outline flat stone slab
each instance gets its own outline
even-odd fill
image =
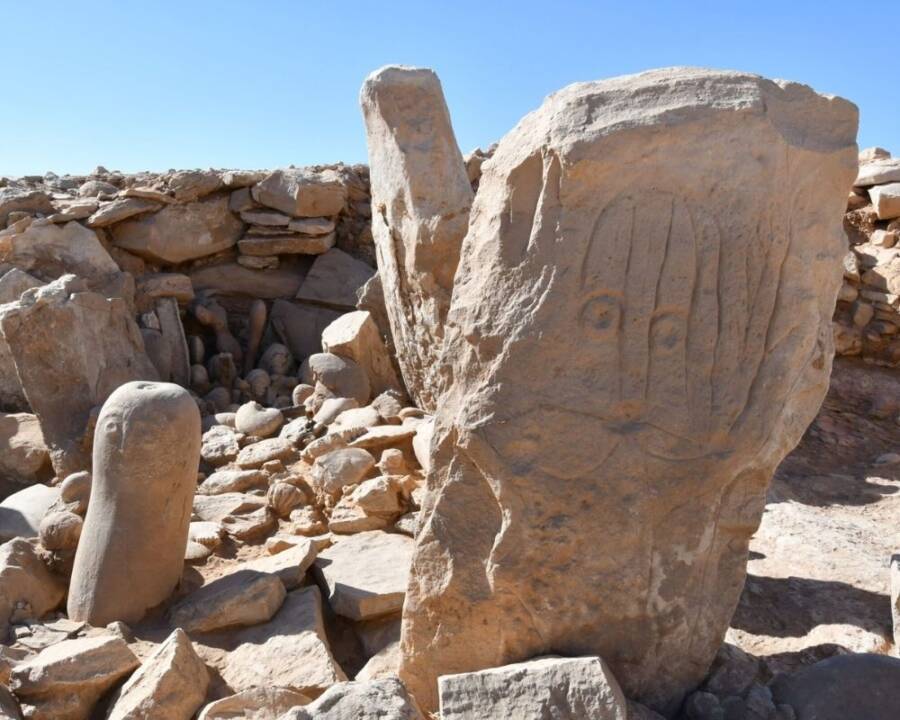
[[[404,535],[387,533],[382,531],[369,531],[350,536],[320,553],[314,564],[314,571],[321,585],[327,589],[327,598],[333,612],[356,621],[395,613],[402,610],[414,544],[413,540]]]
[[[269,622],[234,632],[215,633],[204,637],[203,642],[208,654],[214,654],[213,664],[217,666],[223,679],[233,691],[239,692],[260,686],[274,686],[289,687],[299,692],[308,692],[315,696],[334,684],[345,681],[347,677],[332,655],[325,634],[322,613],[321,596],[317,587],[308,587],[288,593],[280,610]]]

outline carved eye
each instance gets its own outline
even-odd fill
[[[620,326],[621,311],[620,302],[617,297],[608,295],[600,295],[589,300],[581,310],[581,321],[588,331],[595,336],[603,338],[614,335]]]
[[[653,318],[651,334],[654,349],[664,352],[674,351],[683,341],[685,323],[683,317],[676,313],[663,313]]]

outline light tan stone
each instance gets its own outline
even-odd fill
[[[193,400],[186,390],[169,383],[132,382],[119,387],[104,404],[97,422],[93,452],[93,478],[91,498],[75,559],[68,599],[68,617],[101,626],[117,620],[129,623],[139,621],[147,610],[166,599],[179,581],[183,567],[199,460],[200,438],[200,415]]]
[[[879,219],[883,220],[887,220],[900,217],[900,182],[893,183],[874,187],[870,189],[870,195],[875,210]]]
[[[468,720],[476,718],[515,718],[519,720],[541,720],[551,717],[555,720],[627,720],[626,700],[618,683],[604,662],[599,657],[543,657],[526,662],[469,673],[442,676],[439,681],[441,720]]]
[[[145,352],[140,332],[125,301],[87,291],[83,281],[71,275],[65,275],[52,283],[25,293],[17,303],[5,306],[0,325],[16,365],[25,395],[40,423],[56,473],[62,476],[90,467],[90,452],[83,440],[91,409],[101,404],[121,384],[134,380],[156,380],[157,373]]]
[[[0,413],[0,476],[5,476],[19,482],[30,483],[42,479],[48,479],[51,472],[50,458],[37,417],[29,413]]]
[[[328,589],[328,602],[335,613],[353,620],[365,620],[398,612],[403,606],[405,592],[414,542],[404,535],[386,533],[381,531],[371,531],[353,535],[336,543],[320,553],[314,564],[314,571],[321,584]]]
[[[392,364],[390,356],[379,331],[369,311],[355,311],[342,315],[326,327],[322,333],[322,347],[324,352],[334,354],[354,361],[362,367],[368,376],[373,396],[388,390],[394,390],[405,393]]]
[[[275,171],[251,188],[252,198],[262,205],[273,208],[293,217],[315,217],[336,215],[343,209],[347,198],[347,189],[337,172],[331,169],[316,170],[309,168],[289,168]]]
[[[71,273],[88,280],[119,272],[119,267],[104,248],[94,232],[74,221],[61,225],[35,221],[20,233],[0,234],[0,262],[8,262],[44,280],[52,280],[66,273]]]
[[[418,406],[432,412],[436,407],[440,376],[439,356],[444,336],[444,325],[463,238],[466,232],[473,196],[465,165],[454,136],[440,81],[430,69],[389,66],[372,73],[361,88],[360,101],[366,125],[371,178],[373,218],[372,230],[389,321],[400,368],[406,387]]]
[[[31,720],[88,720],[92,710],[102,694],[139,665],[139,661],[121,638],[109,634],[62,641],[43,650],[36,656],[15,666],[10,676],[10,688],[22,703],[24,714]]]
[[[314,587],[307,587],[288,594],[279,612],[267,623],[224,634],[210,635],[210,640],[225,651],[217,663],[222,677],[232,690],[239,692],[258,686],[275,686],[290,687],[302,693],[317,695],[332,685],[346,680],[346,676],[332,655],[326,639],[319,590]]]
[[[394,678],[362,682],[345,682],[331,688],[310,705],[295,708],[281,716],[280,720],[423,720],[423,716],[400,681]]]
[[[433,462],[404,610],[401,675],[425,710],[436,708],[436,677],[517,662],[548,652],[603,656],[629,696],[667,715],[703,677],[723,638],[744,582],[748,542],[759,522],[773,469],[800,438],[826,395],[832,355],[831,322],[846,243],[840,224],[848,189],[855,176],[857,111],[851,104],[796,84],[732,72],[674,68],[568,87],[552,95],[503,139],[482,175],[454,286],[443,354],[447,383],[436,418]]]
[[[289,688],[261,686],[244,691],[213,702],[206,705],[197,720],[277,720],[285,713],[295,707],[310,704],[310,698]]]
[[[63,600],[65,593],[64,581],[52,573],[42,561],[33,543],[19,537],[0,545],[0,640],[6,640],[9,621],[31,619],[39,619],[57,607]]]
[[[206,633],[230,627],[254,625],[268,621],[280,609],[286,595],[285,587],[276,575],[247,569],[242,569],[212,581],[191,593],[172,608],[170,615],[172,625],[191,633]]]
[[[122,686],[106,716],[106,720],[190,720],[203,702],[209,682],[209,674],[204,663],[198,656],[188,636],[181,629],[176,629],[141,665]]]
[[[195,202],[169,205],[150,215],[145,215],[119,222],[111,228],[112,241],[117,246],[153,261],[172,264],[203,257],[226,249],[236,244],[243,228],[241,221],[228,211],[228,196],[221,196]]]

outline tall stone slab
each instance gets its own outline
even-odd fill
[[[93,477],[90,500],[75,558],[67,604],[69,618],[100,626],[116,621],[132,623],[141,619],[146,611],[168,598],[181,577],[200,455],[201,430],[199,409],[188,391],[172,383],[130,382],[117,389],[105,402],[97,421],[93,451]]]
[[[598,655],[606,660],[628,696],[670,715],[701,680],[723,638],[743,585],[749,539],[760,521],[767,485],[778,462],[796,445],[826,393],[832,358],[831,317],[841,280],[842,212],[856,169],[857,109],[842,99],[818,95],[806,86],[731,72],[676,68],[567,87],[551,96],[501,141],[481,180],[454,287],[443,354],[450,376],[436,418],[433,459],[404,610],[401,675],[426,709],[434,710],[438,676],[518,662],[541,654]]]
[[[120,384],[139,379],[155,380],[158,374],[146,354],[140,332],[125,301],[88,291],[85,281],[72,275],[64,275],[56,281],[24,293],[19,301],[0,307],[0,329],[9,348],[25,397],[39,420],[55,471],[61,477],[90,467],[90,448],[84,436],[92,408],[101,404]]]
[[[420,408],[434,412],[440,373],[438,362],[460,249],[466,231],[473,195],[461,153],[455,139],[439,79],[430,69],[389,66],[372,73],[361,88],[360,101],[366,125],[371,173],[372,229],[391,331],[401,372],[409,393]]]

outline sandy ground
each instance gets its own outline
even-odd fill
[[[753,538],[746,585],[727,640],[762,658],[772,672],[784,671],[845,651],[896,653],[892,640],[889,577],[889,564],[892,553],[900,552],[900,464],[880,464],[875,461],[885,453],[900,453],[900,371],[884,369],[840,358],[835,363],[830,392],[818,416],[795,451],[780,466],[773,481],[761,526]]]

